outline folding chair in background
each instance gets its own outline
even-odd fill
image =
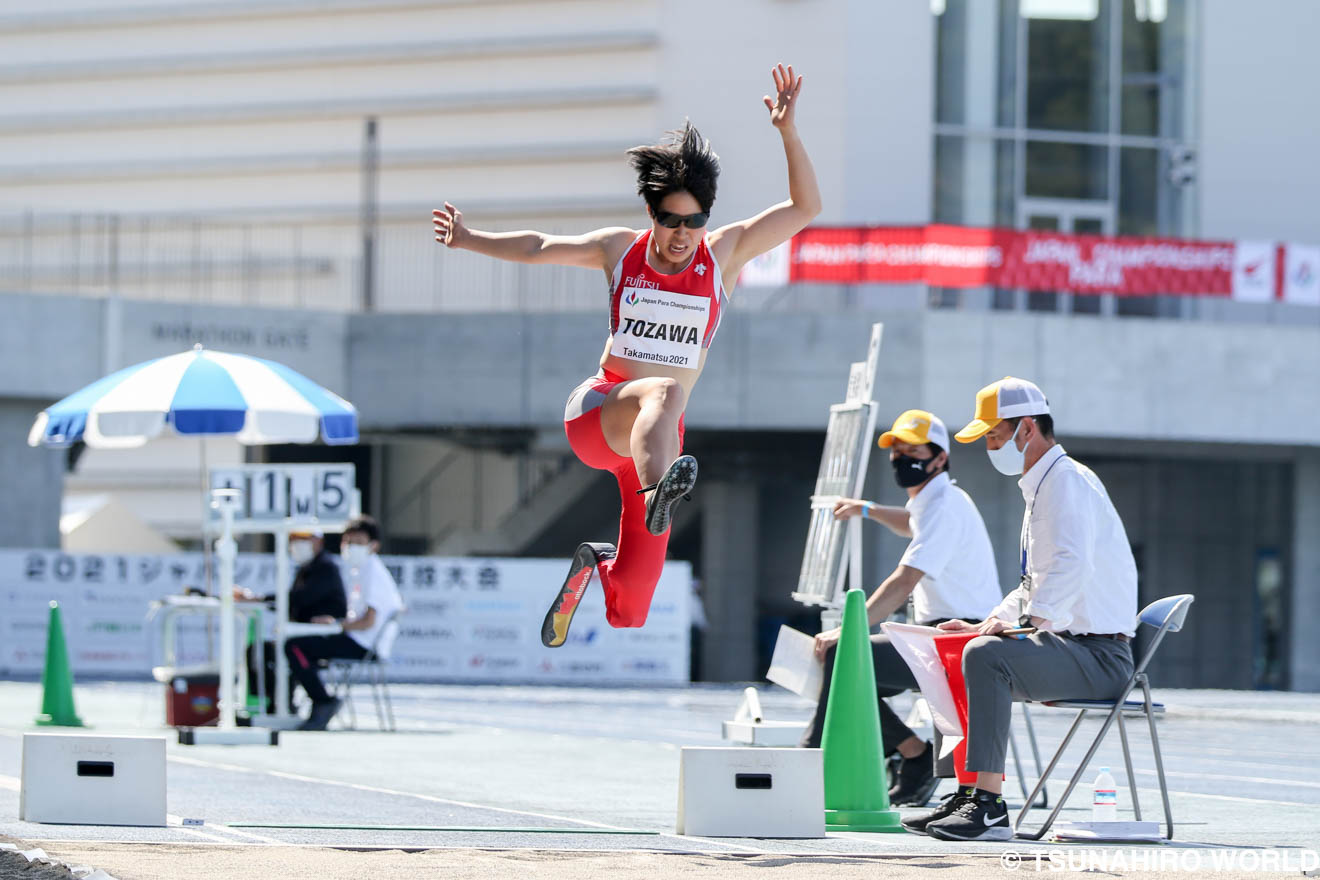
[[[380,730],[396,731],[396,726],[387,681],[387,667],[393,644],[398,635],[399,625],[398,620],[404,609],[398,609],[390,614],[378,632],[372,646],[361,660],[338,658],[330,659],[327,664],[333,679],[333,697],[343,700],[348,710],[349,719],[344,727],[355,730],[357,718],[351,694],[352,684],[363,679],[371,688]]]
[[[1018,838],[1040,840],[1046,834],[1084,773],[1111,726],[1117,721],[1136,821],[1141,821],[1141,813],[1123,714],[1145,715],[1148,722],[1153,752],[1163,801],[1167,840],[1173,838],[1173,823],[1161,752],[1156,730],[1155,716],[1164,712],[1164,706],[1152,700],[1146,669],[1166,633],[1180,631],[1195,596],[1191,594],[1181,594],[1160,599],[1146,606],[1139,615],[1139,621],[1157,630],[1118,698],[1111,700],[1059,700],[1042,702],[1043,706],[1077,710],[1077,715],[1062,742],[1017,817],[1014,826]],[[1052,811],[1039,829],[1029,833],[1023,831],[1022,826],[1031,806],[1044,789],[1049,778],[1087,713],[1106,712],[1104,721]],[[1144,698],[1137,700],[1127,700],[1130,694],[1139,684]]]

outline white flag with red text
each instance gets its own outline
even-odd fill
[[[882,627],[896,649],[912,671],[922,695],[929,705],[933,721],[940,732],[949,737],[963,737],[963,732],[945,670],[934,642],[934,636],[943,633],[939,628],[908,624],[885,622]]]

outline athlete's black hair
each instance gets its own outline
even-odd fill
[[[630,163],[637,175],[638,194],[643,197],[653,216],[660,211],[660,203],[668,194],[686,191],[696,199],[703,212],[709,213],[715,200],[718,176],[720,171],[719,160],[708,142],[688,120],[682,129],[668,132],[665,141],[658,145],[635,147],[627,151]]]

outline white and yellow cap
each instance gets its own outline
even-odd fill
[[[1049,414],[1050,410],[1046,397],[1037,385],[1029,381],[1009,376],[984,387],[976,394],[975,418],[954,436],[960,443],[970,443],[984,435],[1005,419],[1026,416]]]
[[[947,451],[949,447],[949,435],[946,427],[940,419],[927,411],[912,409],[900,414],[889,431],[883,432],[876,443],[882,448],[891,447],[896,440],[915,445],[934,443]]]

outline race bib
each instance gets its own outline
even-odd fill
[[[624,287],[619,300],[619,323],[613,338],[611,353],[616,357],[693,369],[698,368],[702,339],[709,317],[710,301],[707,297],[693,296],[646,288]]]

